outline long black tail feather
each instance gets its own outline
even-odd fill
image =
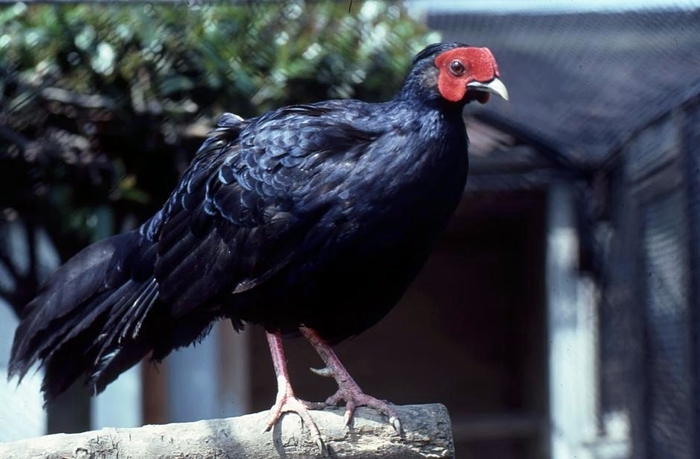
[[[42,388],[46,401],[51,400],[84,374],[96,394],[100,392],[121,373],[138,362],[151,351],[151,344],[140,332],[149,313],[158,302],[158,290],[156,280],[152,277],[155,252],[150,242],[135,231],[102,240],[81,251],[58,270],[42,288],[38,296],[24,308],[22,319],[14,338],[9,369],[9,377],[18,376],[20,381],[35,363],[40,362],[46,371]]]

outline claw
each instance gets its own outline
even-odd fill
[[[344,417],[344,425],[349,428],[354,418],[354,413],[356,406],[356,405],[355,401],[351,399],[347,399],[346,402],[346,409]]]
[[[401,420],[396,417],[392,416],[389,420],[389,422],[392,426],[397,434],[400,435],[402,434],[402,426],[400,421]]]
[[[310,370],[314,373],[320,376],[325,377],[333,377],[333,375],[332,370],[327,367],[326,367],[319,369],[311,367]]]
[[[319,449],[319,453],[323,456],[327,456],[327,449],[325,444],[321,438],[317,438],[316,441],[316,445],[317,445]]]
[[[278,385],[277,397],[275,403],[271,409],[271,415],[264,432],[269,432],[279,420],[283,413],[290,412],[297,414],[301,419],[303,424],[309,431],[311,436],[311,440],[316,443],[323,453],[325,448],[318,428],[308,411],[314,404],[301,400],[295,396],[289,380],[284,354],[281,341],[281,336],[278,331],[277,333],[266,333],[270,349]]]
[[[277,400],[271,411],[271,415],[264,432],[270,431],[275,424],[279,421],[283,413],[296,413],[301,419],[303,424],[309,431],[311,439],[319,448],[320,453],[324,455],[327,449],[323,441],[319,430],[316,424],[310,415],[308,410],[310,404],[295,397],[285,394]]]
[[[352,422],[354,418],[353,413],[351,410],[346,410],[343,420],[344,424],[345,427],[350,428]]]
[[[300,331],[316,350],[327,367],[320,369],[311,368],[311,371],[321,376],[333,377],[338,385],[338,391],[325,401],[325,406],[337,405],[343,400],[347,406],[344,418],[345,427],[350,427],[353,419],[354,411],[357,406],[366,406],[376,410],[387,416],[393,428],[397,433],[401,434],[401,424],[394,409],[385,401],[369,396],[363,392],[342,364],[330,346],[324,342],[318,333],[302,325]]]

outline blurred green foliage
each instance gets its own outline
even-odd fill
[[[399,3],[382,2],[244,2],[233,4],[137,4],[9,5],[0,8],[0,226],[9,221],[21,222],[31,231],[44,228],[64,260],[92,240],[142,222],[162,204],[217,117],[226,110],[248,118],[283,105],[335,98],[356,98],[373,101],[389,99],[400,86],[414,53],[437,39]],[[0,230],[0,265],[9,263],[7,247]]]

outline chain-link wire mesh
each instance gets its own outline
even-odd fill
[[[687,218],[684,212],[685,204],[683,190],[676,191],[656,197],[643,206],[644,250],[644,290],[645,306],[642,311],[646,325],[646,338],[645,342],[647,366],[648,428],[648,442],[647,449],[649,458],[657,459],[667,458],[690,459],[694,457],[694,434],[697,424],[695,417],[696,400],[693,394],[696,379],[693,373],[693,332],[689,296],[689,272]]]
[[[428,23],[430,27],[442,32],[445,40],[458,40],[488,45],[498,57],[502,74],[515,76],[509,86],[512,96],[510,104],[490,104],[485,110],[494,111],[513,125],[541,139],[563,153],[585,164],[597,163],[629,139],[630,134],[700,91],[700,33],[696,30],[700,17],[700,8],[674,9],[672,4],[666,9],[647,9],[628,11],[607,11],[566,14],[557,13],[541,14],[436,13],[430,16]]]

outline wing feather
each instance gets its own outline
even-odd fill
[[[360,129],[345,120],[345,114],[331,103],[324,107],[319,105],[289,107],[248,121],[234,120],[221,124],[204,143],[178,187],[160,213],[144,229],[157,243],[158,256],[155,265],[155,277],[158,282],[160,299],[170,306],[172,315],[179,317],[199,306],[214,303],[223,295],[243,292],[264,283],[292,261],[307,235],[327,210],[332,197],[309,187],[325,156],[357,155],[364,145],[376,138],[377,134]],[[343,119],[333,119],[333,113],[337,113]],[[319,194],[315,199],[308,194]]]

